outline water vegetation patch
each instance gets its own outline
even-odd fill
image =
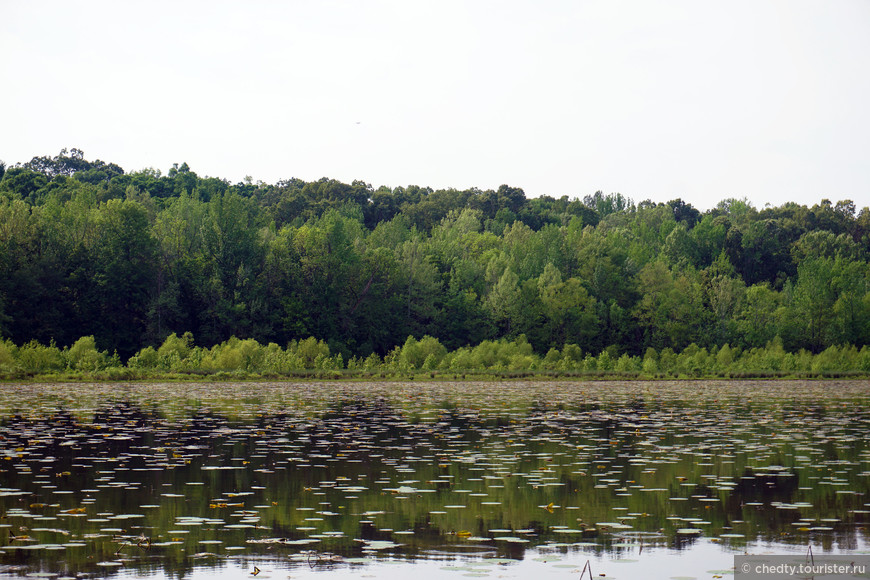
[[[319,569],[386,562],[434,562],[483,574],[488,567],[528,560],[557,565],[584,555],[623,567],[663,558],[675,550],[689,556],[709,545],[742,552],[759,545],[777,548],[867,546],[868,521],[868,383],[861,381],[787,382],[562,382],[338,383],[9,384],[0,391],[0,542],[0,564],[27,572],[102,574],[119,566],[143,574],[158,568],[172,574],[230,565],[234,558]]]

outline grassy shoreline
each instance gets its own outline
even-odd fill
[[[191,372],[157,372],[125,368],[105,368],[98,371],[71,371],[44,373],[8,372],[0,373],[0,383],[55,383],[170,382],[305,382],[338,381],[356,382],[407,381],[427,382],[510,381],[555,381],[585,382],[618,381],[645,382],[655,381],[740,380],[853,380],[870,379],[870,373],[863,371],[830,371],[818,372],[752,371],[736,373],[706,374],[666,373],[647,374],[635,372],[593,371],[565,372],[551,371],[497,372],[486,371],[436,372],[427,371],[388,373],[340,370],[315,370],[286,373],[262,373],[243,371]]]
[[[285,348],[273,343],[263,345],[252,339],[233,338],[211,347],[195,346],[192,335],[186,333],[180,337],[173,333],[157,348],[147,346],[125,362],[115,354],[97,350],[93,337],[83,337],[69,348],[32,342],[19,346],[0,340],[0,381],[58,382],[129,381],[221,381],[380,380],[424,381],[499,380],[633,381],[637,380],[758,379],[785,380],[870,378],[870,346],[832,346],[816,354],[808,351],[787,352],[779,339],[770,341],[765,347],[747,349],[726,344],[708,349],[693,344],[679,352],[649,348],[641,355],[619,352],[614,346],[597,353],[585,352],[574,344],[537,354],[522,335],[512,340],[484,341],[479,344],[449,350],[434,337],[408,338],[405,344],[384,355],[345,358],[322,341],[312,338],[289,342]]]

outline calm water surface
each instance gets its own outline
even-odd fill
[[[236,578],[460,578],[577,578],[586,565],[596,578],[708,578],[731,574],[734,554],[827,553],[869,553],[870,383],[832,382],[393,383],[98,385],[2,385],[0,396],[0,577]]]

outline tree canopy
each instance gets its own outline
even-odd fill
[[[408,337],[429,337],[451,350],[522,336],[539,355],[571,345],[584,352],[641,357],[648,349],[755,348],[779,339],[785,351],[821,352],[833,345],[870,345],[870,211],[847,200],[757,208],[746,199],[727,199],[703,213],[680,198],[666,203],[636,202],[619,193],[527,198],[522,189],[504,185],[495,190],[373,187],[363,182],[285,180],[270,184],[198,176],[186,163],[176,164],[165,174],[152,168],[128,173],[114,163],[87,160],[79,149],[0,168],[0,335],[20,345],[32,341],[72,346],[84,336],[93,337],[95,348],[113,350],[126,359],[148,346],[159,347],[171,334],[192,336],[199,345],[217,345],[234,337],[284,345],[312,337],[343,357],[384,356],[407,343]]]

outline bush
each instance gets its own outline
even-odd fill
[[[591,354],[587,354],[583,362],[582,369],[583,370],[588,372],[592,372],[598,370],[598,362],[595,357],[594,358]]]
[[[301,363],[301,367],[307,369],[312,369],[317,368],[317,362],[318,357],[328,357],[330,353],[329,346],[323,341],[310,337],[297,343],[294,341],[290,344],[288,350],[299,358]]]
[[[61,352],[52,341],[49,346],[43,346],[34,340],[19,348],[18,354],[18,362],[22,369],[28,372],[46,372],[62,370],[65,368],[66,364]]]
[[[461,347],[446,357],[445,358],[442,364],[442,368],[447,364],[447,369],[457,371],[463,371],[475,368],[475,362],[471,349],[465,347]]]
[[[719,372],[727,371],[735,360],[735,352],[726,342],[715,355],[717,368]]]
[[[404,344],[399,351],[396,359],[400,368],[404,370],[411,369],[417,369],[421,367],[425,360],[425,356],[422,351],[417,340],[412,336],[408,336]]]
[[[550,348],[546,354],[544,358],[544,362],[545,368],[550,369],[554,369],[558,367],[558,364],[561,359],[561,354],[559,350],[555,348]]]
[[[825,373],[840,370],[846,370],[840,349],[836,346],[830,346],[822,352],[815,356],[812,365],[812,370],[816,373]]]
[[[616,362],[615,369],[620,372],[635,372],[640,370],[640,366],[639,360],[624,353]]]
[[[9,371],[15,369],[16,363],[14,354],[15,350],[15,346],[8,340],[0,341],[0,370]]]
[[[178,337],[175,332],[169,335],[157,351],[158,357],[158,363],[160,367],[169,370],[179,370],[183,361],[188,357],[193,346],[193,335],[189,332],[185,332],[182,337]]]
[[[654,356],[645,356],[642,363],[642,369],[643,373],[650,376],[655,375],[658,371],[658,364]]]
[[[583,351],[578,345],[574,344],[565,344],[562,350],[562,358],[570,361],[574,363],[581,363],[583,359]]]
[[[240,353],[242,369],[251,372],[256,372],[262,368],[266,352],[264,348],[254,339],[248,339],[237,341],[236,348]]]
[[[274,343],[269,343],[265,348],[262,361],[264,371],[270,373],[287,374],[293,371],[300,370],[302,366],[299,358],[287,351],[285,351],[278,345]]]
[[[677,358],[674,352],[671,348],[667,347],[662,349],[659,356],[658,365],[660,372],[670,372],[676,369]]]
[[[151,346],[149,346],[142,349],[135,355],[128,360],[127,366],[133,368],[152,369],[158,367],[158,351]]]
[[[363,367],[365,371],[370,372],[377,370],[380,367],[382,362],[380,358],[376,353],[372,353],[367,357],[363,363]]]
[[[139,374],[135,369],[122,367],[110,366],[95,373],[94,377],[100,380],[115,381],[120,381],[131,380],[139,378]]]
[[[597,361],[597,369],[603,371],[609,371],[613,369],[614,362],[613,359],[608,351],[604,349],[599,355]]]
[[[75,370],[86,371],[96,371],[106,366],[106,360],[108,357],[106,353],[98,351],[95,344],[95,340],[93,336],[88,336],[78,339],[66,352],[68,367]]]
[[[535,369],[539,360],[538,357],[526,354],[514,354],[510,359],[507,368],[511,370],[531,370]]]
[[[794,353],[785,351],[777,336],[764,347],[742,351],[727,344],[710,351],[693,343],[678,354],[666,347],[659,353],[648,347],[643,357],[619,354],[615,347],[607,347],[597,358],[588,353],[580,360],[583,352],[575,345],[565,345],[562,351],[552,348],[542,357],[534,352],[523,335],[514,340],[484,341],[473,347],[462,347],[450,352],[434,337],[425,336],[420,341],[410,336],[403,346],[395,348],[381,360],[374,352],[366,358],[350,357],[346,366],[353,373],[396,375],[422,370],[434,376],[435,371],[484,372],[510,377],[527,376],[533,371],[605,373],[628,377],[641,373],[649,377],[714,375],[744,378],[794,375],[849,376],[870,372],[870,345],[859,349],[852,345],[832,346],[815,356],[804,349]],[[0,371],[6,376],[24,376],[65,370],[93,373],[96,378],[109,380],[140,377],[146,374],[146,369],[162,369],[201,374],[217,373],[221,377],[279,376],[295,373],[309,377],[333,376],[345,367],[345,358],[340,352],[331,357],[329,345],[314,338],[289,343],[286,351],[273,342],[264,347],[253,339],[230,339],[209,349],[193,346],[190,332],[181,337],[171,334],[158,349],[149,346],[142,349],[123,366],[118,358],[97,350],[93,336],[82,337],[70,347],[61,351],[53,344],[45,347],[34,341],[17,348],[10,340],[0,340]]]
[[[434,354],[428,354],[421,368],[425,370],[431,371],[438,368],[438,360]]]

